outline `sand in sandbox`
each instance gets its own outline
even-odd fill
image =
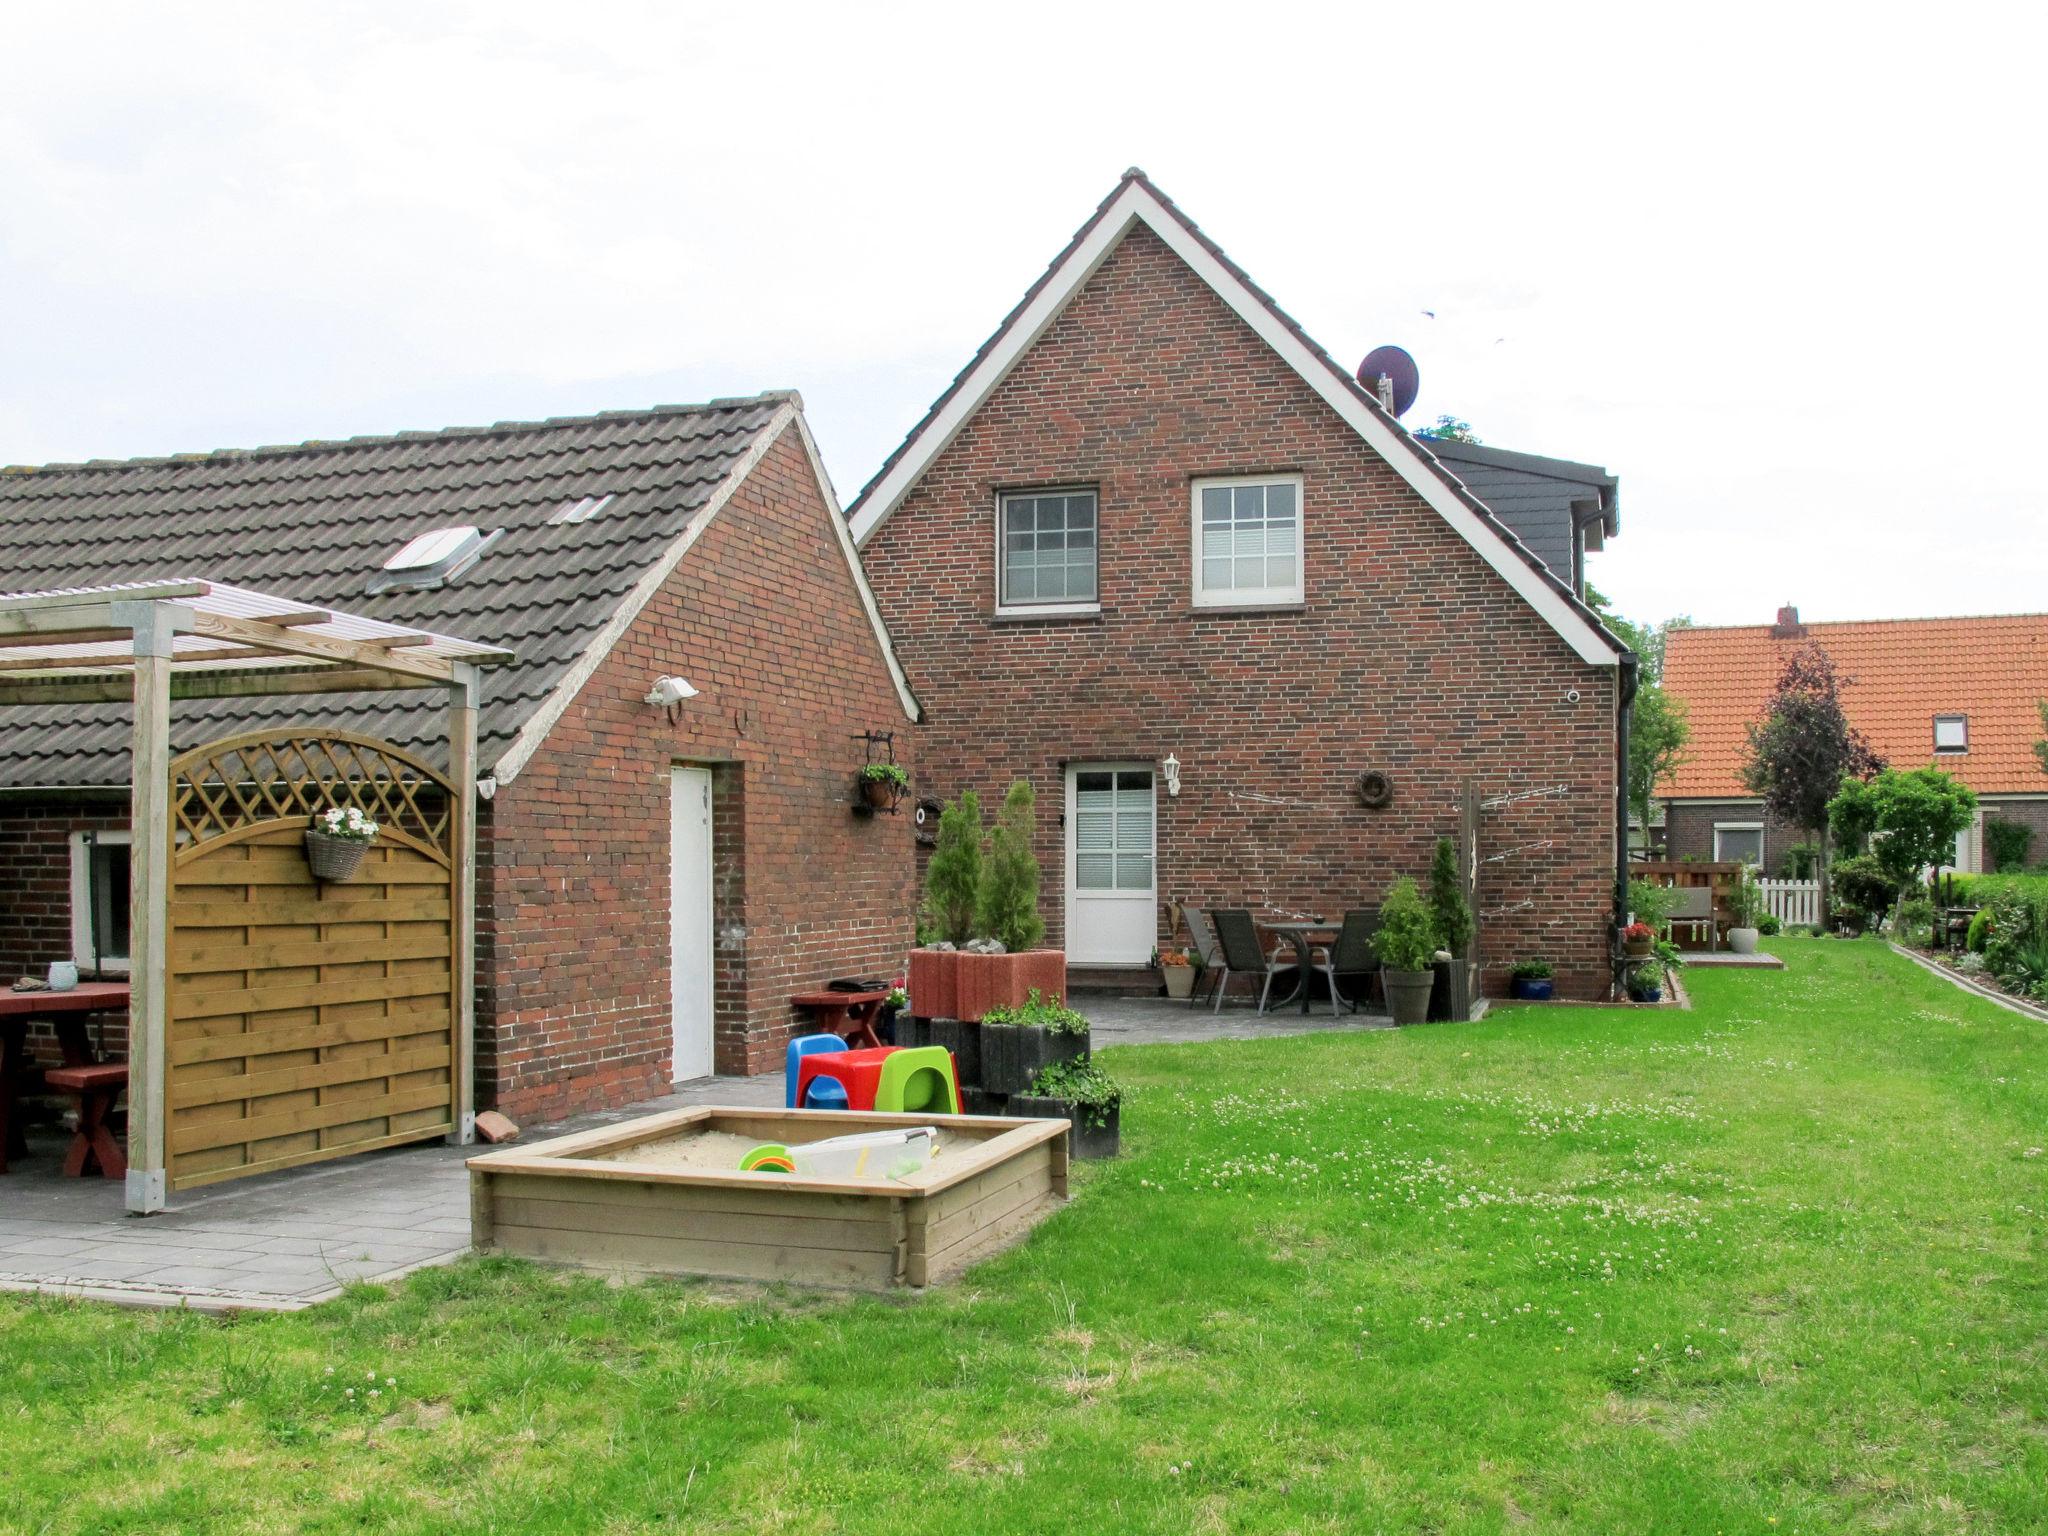
[[[605,1149],[588,1154],[603,1161],[646,1165],[674,1171],[737,1171],[744,1154],[763,1143],[762,1138],[714,1130],[707,1130],[621,1148]],[[940,1129],[934,1140],[933,1161],[944,1156],[949,1135]],[[859,1181],[883,1184],[894,1181],[878,1177]]]

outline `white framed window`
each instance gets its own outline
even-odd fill
[[[998,614],[1098,613],[1099,503],[1094,489],[1067,488],[1001,494],[998,512]]]
[[[1958,754],[1968,752],[1967,715],[1956,714],[1952,715],[1938,715],[1933,718],[1934,750],[1937,754]]]
[[[1716,822],[1714,826],[1714,862],[1747,862],[1758,866],[1762,865],[1764,830],[1761,822]]]
[[[1302,517],[1303,479],[1299,474],[1196,479],[1192,493],[1193,603],[1197,608],[1300,603],[1304,599]]]
[[[70,917],[72,960],[86,973],[95,969],[104,974],[127,974],[129,970],[130,880],[130,833],[126,831],[89,831],[70,834]]]

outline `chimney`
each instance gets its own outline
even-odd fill
[[[1796,606],[1788,604],[1777,609],[1776,621],[1772,628],[1772,638],[1784,640],[1804,638],[1807,632],[1800,620]]]

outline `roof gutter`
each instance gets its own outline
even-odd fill
[[[1633,651],[1625,651],[1619,659],[1619,682],[1616,735],[1617,769],[1617,841],[1613,920],[1610,949],[1614,985],[1621,983],[1621,932],[1628,922],[1629,849],[1630,803],[1629,767],[1632,713],[1639,686],[1639,659]]]

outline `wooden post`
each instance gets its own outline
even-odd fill
[[[130,1214],[150,1214],[165,1207],[167,1184],[167,937],[170,861],[173,851],[169,812],[169,719],[173,616],[162,603],[114,604],[115,617],[133,624],[133,714],[131,764],[131,862],[128,1165],[124,1198]]]
[[[475,1141],[475,822],[477,795],[477,715],[481,678],[480,669],[468,663],[453,663],[454,681],[449,690],[449,777],[451,784],[452,879],[451,884],[451,975],[453,994],[453,1123],[447,1139],[451,1145],[469,1145]]]

